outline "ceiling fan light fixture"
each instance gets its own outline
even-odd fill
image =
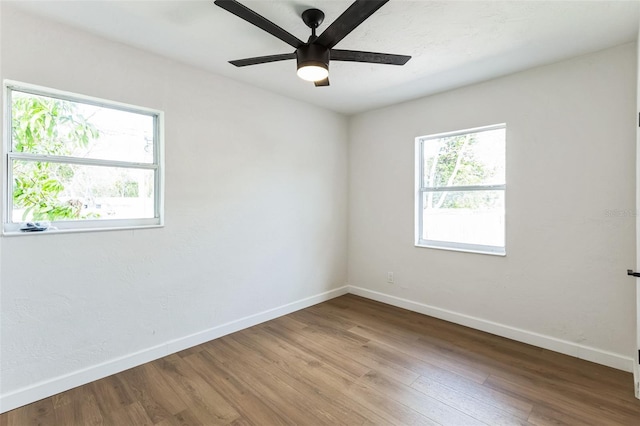
[[[314,82],[323,80],[328,77],[328,70],[324,64],[319,64],[315,65],[311,64],[306,65],[298,66],[297,75],[302,79],[308,81]]]
[[[303,80],[315,82],[323,80],[328,77],[329,55],[329,49],[323,47],[319,45],[312,44],[308,44],[297,49],[296,53],[297,61],[297,75]]]

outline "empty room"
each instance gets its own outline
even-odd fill
[[[0,426],[27,425],[635,425],[640,424],[640,274],[637,194],[640,187],[638,67],[639,1],[347,0],[20,1],[0,1],[0,78],[2,82],[2,177],[0,257]]]

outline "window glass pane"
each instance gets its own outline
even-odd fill
[[[455,191],[429,192],[423,193],[423,204],[422,219],[423,223],[422,240],[442,241],[504,247],[505,239],[505,199],[503,190],[489,190],[487,191]]]
[[[154,163],[154,116],[137,113],[21,92],[14,90],[11,94],[12,106],[12,151],[38,154],[145,163]]]
[[[436,187],[505,184],[505,128],[496,129],[439,138],[423,140],[423,186],[428,187]]]
[[[14,223],[32,220],[130,219],[153,218],[155,214],[154,195],[155,175],[154,170],[80,165],[49,162],[14,160],[12,165],[13,177],[13,210],[11,216]]]

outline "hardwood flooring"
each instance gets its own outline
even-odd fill
[[[19,425],[274,425],[593,425],[640,425],[640,402],[634,398],[631,374],[474,330],[351,295],[346,295],[68,391],[1,415],[0,426]]]

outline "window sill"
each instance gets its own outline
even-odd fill
[[[413,244],[418,248],[422,248],[442,250],[477,254],[504,257],[506,257],[506,252],[505,248],[494,247],[490,247],[485,248],[481,246],[477,247],[471,246],[468,247],[455,245],[453,244],[449,245],[441,244],[443,245],[423,242]]]
[[[34,231],[28,232],[17,230],[5,230],[1,233],[3,237],[30,236],[37,235],[65,234],[74,233],[100,232],[111,231],[134,230],[140,230],[165,227],[163,224],[155,224],[151,225],[139,225],[103,227],[79,228],[74,228],[56,229],[52,228],[42,231]]]

